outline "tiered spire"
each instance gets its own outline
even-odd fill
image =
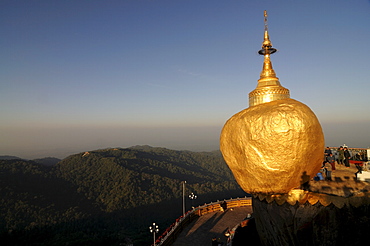
[[[265,9],[264,14],[264,40],[262,44],[262,49],[258,51],[259,54],[264,56],[264,61],[262,70],[260,74],[260,78],[257,85],[256,89],[249,93],[249,106],[252,106],[277,100],[283,99],[290,98],[290,94],[288,89],[284,88],[280,83],[278,78],[277,78],[270,59],[270,55],[278,51],[272,47],[272,44],[269,38],[268,29],[267,16],[267,12]]]

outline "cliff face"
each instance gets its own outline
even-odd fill
[[[296,203],[294,206],[286,202],[280,205],[276,201],[268,202],[255,197],[252,203],[257,229],[262,245],[316,245],[369,245],[370,241],[370,202],[363,203],[359,206],[354,206],[349,203],[340,208],[336,206],[332,203],[326,206],[323,205],[319,202],[313,205],[307,201],[303,204]]]

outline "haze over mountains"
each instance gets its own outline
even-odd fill
[[[60,161],[54,158],[46,158],[30,161],[20,159],[0,160],[0,240],[11,245],[28,243],[30,245],[97,245],[117,245],[129,238],[137,245],[149,245],[152,236],[146,228],[155,221],[163,231],[182,214],[182,181],[186,181],[186,197],[192,192],[197,193],[198,199],[194,201],[194,206],[228,198],[247,195],[238,186],[219,151],[205,152],[178,151],[162,148],[155,148],[148,146],[137,146],[129,148],[121,148],[98,150],[74,154]],[[187,211],[191,206],[191,201],[187,199]]]

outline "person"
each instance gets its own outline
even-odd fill
[[[327,162],[327,157],[332,153],[330,148],[328,147],[327,146],[324,152],[325,159]]]
[[[351,167],[350,166],[349,160],[351,157],[350,153],[349,152],[347,147],[344,147],[344,153],[343,151],[344,159],[344,163],[347,168]]]
[[[357,174],[360,173],[361,175],[363,170],[362,166],[361,166],[358,164],[355,165],[357,169],[357,172],[355,174],[357,179]]]
[[[339,164],[343,165],[344,155],[344,150],[342,146],[340,146],[338,150],[338,164]]]
[[[315,181],[319,181],[324,180],[324,178],[322,174],[322,171],[321,171],[319,172],[318,172],[314,178]]]
[[[358,153],[356,153],[354,157],[354,160],[358,161],[362,160],[360,158],[360,154]]]
[[[324,165],[325,170],[326,174],[326,180],[327,180],[331,181],[332,179],[332,174],[331,176],[332,172],[332,167],[330,163],[326,161]]]
[[[220,204],[220,208],[222,212],[226,211],[227,207],[227,203],[228,202],[224,201]]]
[[[215,236],[213,239],[212,237],[212,246],[222,246],[223,243],[221,241],[219,237],[218,240]]]
[[[310,182],[310,176],[306,173],[308,172],[304,171],[301,177],[301,184],[300,188],[303,190],[308,191],[310,187],[309,180]]]
[[[337,170],[335,168],[335,158],[331,152],[327,158],[327,161],[331,164],[332,168],[332,172],[333,171]]]
[[[365,156],[364,152],[360,151],[359,153],[359,157],[361,161],[365,161]]]
[[[218,241],[216,237],[212,238],[212,246],[218,246]]]
[[[324,178],[323,174],[327,175],[326,174],[324,166],[325,164],[325,160],[322,164],[320,171],[318,172],[314,178],[315,181],[320,181],[324,180]]]

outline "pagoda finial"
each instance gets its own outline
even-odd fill
[[[267,15],[267,11],[265,9],[264,14],[264,40],[262,43],[262,49],[258,51],[259,54],[264,56],[264,61],[262,70],[260,74],[260,78],[258,81],[257,88],[249,94],[249,102],[250,106],[281,99],[290,98],[289,90],[281,86],[278,78],[277,78],[270,59],[270,55],[278,51],[272,47],[272,44],[269,38],[268,29]]]
[[[261,73],[260,76],[261,79],[266,78],[272,78],[276,77],[275,71],[273,70],[271,61],[270,60],[270,55],[276,52],[277,51],[276,49],[272,47],[272,44],[269,38],[268,29],[267,15],[267,11],[265,9],[264,14],[264,40],[262,44],[262,49],[257,52],[261,55],[264,55],[265,59],[264,60],[263,68]]]
[[[261,55],[272,54],[276,52],[277,50],[274,48],[272,48],[272,44],[269,38],[268,29],[267,12],[265,9],[264,14],[264,40],[262,44],[262,49],[257,52]]]

